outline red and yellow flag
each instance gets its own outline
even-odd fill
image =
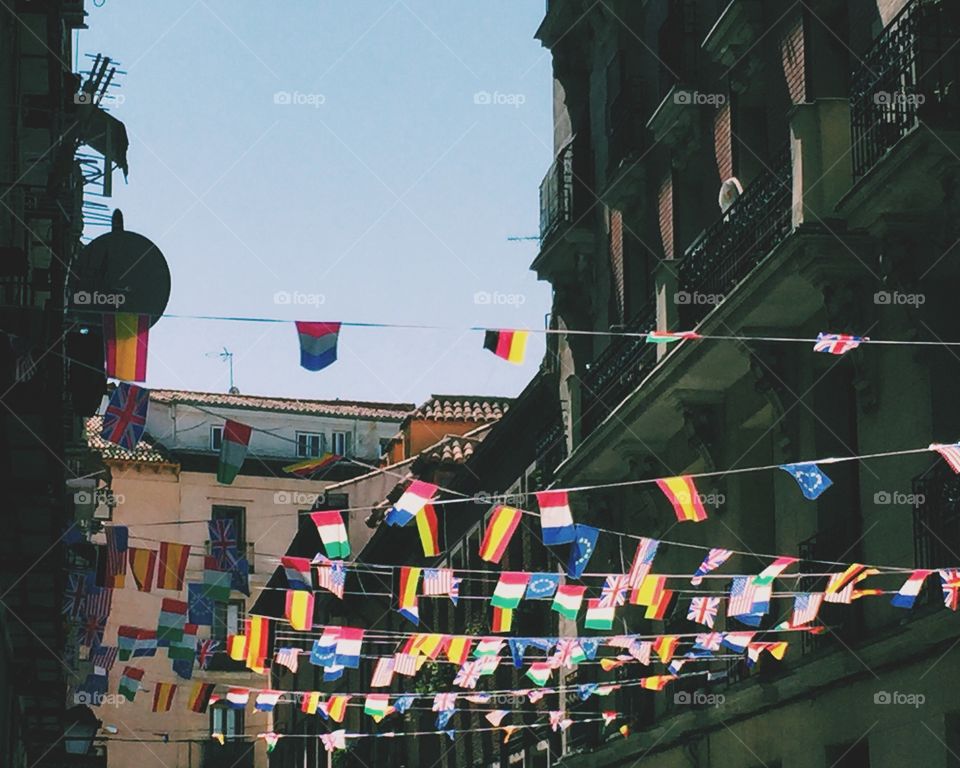
[[[493,605],[492,630],[495,633],[510,632],[512,625],[513,609],[507,608],[500,608]]]
[[[434,557],[440,554],[438,538],[438,522],[436,512],[432,504],[426,504],[416,515],[416,523],[422,546],[423,552],[425,557]]]
[[[190,545],[168,542],[161,542],[157,564],[157,588],[178,591],[182,590],[187,565],[190,551]]]
[[[235,661],[245,661],[247,657],[247,637],[244,635],[230,635],[227,639],[227,651],[230,658]]]
[[[312,630],[315,598],[312,591],[298,590],[287,590],[286,597],[285,615],[292,628],[299,631],[308,631]]]
[[[485,535],[480,548],[480,558],[488,562],[499,563],[519,523],[522,514],[520,510],[503,505],[495,508],[487,524]]]
[[[707,519],[707,515],[699,496],[692,477],[688,476],[673,477],[658,479],[657,484],[672,504],[678,521],[683,522],[687,521],[700,522]]]
[[[150,549],[129,547],[128,552],[129,563],[138,591],[150,592],[152,588],[157,553]]]
[[[178,685],[172,683],[158,682],[155,684],[152,708],[152,712],[166,712],[170,711],[175,693]]]
[[[301,712],[311,715],[316,714],[320,703],[320,692],[305,692],[301,698]]]
[[[452,636],[449,641],[446,652],[447,660],[455,664],[461,665],[467,661],[470,651],[472,642],[471,638],[463,636]]]
[[[139,382],[145,381],[146,377],[147,354],[150,319],[149,315],[140,315],[128,313],[103,314],[103,333],[105,348],[106,374],[108,378]]]
[[[188,709],[196,713],[204,713],[207,709],[210,700],[215,687],[213,683],[196,682],[193,686],[188,701]]]
[[[246,663],[248,668],[258,670],[264,667],[266,658],[268,654],[268,645],[270,622],[268,618],[261,616],[250,616],[246,621],[247,654]]]
[[[525,350],[529,332],[517,330],[487,330],[485,334],[484,347],[503,359],[515,364],[523,364],[525,357]]]

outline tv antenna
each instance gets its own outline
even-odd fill
[[[540,240],[541,239],[539,235],[534,235],[530,236],[508,236],[506,239],[511,242],[524,241]]]
[[[239,389],[234,384],[234,375],[233,360],[234,354],[225,347],[224,346],[221,352],[210,352],[205,354],[206,357],[210,357],[217,356],[221,361],[229,363],[229,394],[239,394]]]

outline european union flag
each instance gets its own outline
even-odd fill
[[[549,599],[553,597],[560,582],[560,575],[555,573],[533,573],[527,585],[525,597],[528,599]]]
[[[789,473],[797,482],[804,496],[809,500],[815,500],[828,488],[832,485],[832,481],[819,468],[815,463],[784,464],[780,468]]]
[[[204,584],[188,582],[188,617],[189,623],[208,626],[212,626],[213,622],[213,602],[205,593]]]
[[[599,530],[591,526],[580,524],[574,525],[575,537],[570,550],[570,556],[567,568],[568,576],[572,578],[580,578],[584,571],[595,549],[599,535]]]
[[[249,597],[251,594],[249,586],[249,563],[246,557],[240,557],[235,560],[231,572],[231,589],[239,591]]]

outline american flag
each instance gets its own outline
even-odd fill
[[[660,542],[658,540],[642,537],[639,541],[633,562],[628,575],[628,584],[631,588],[635,588],[639,587],[645,576],[649,573]]]
[[[448,692],[446,693],[439,693],[435,695],[432,707],[432,711],[438,712],[456,709],[455,706],[457,694],[454,692]]]
[[[454,684],[460,687],[468,689],[474,689],[478,683],[481,672],[480,666],[478,661],[468,661],[461,666],[454,679]]]
[[[753,613],[753,610],[757,588],[750,576],[734,577],[729,600],[727,614],[730,616],[740,616]]]
[[[133,384],[120,382],[112,394],[108,406],[103,416],[101,437],[129,451],[133,450],[142,437],[145,427],[149,402],[149,390]]]
[[[687,619],[706,626],[712,629],[719,610],[720,597],[695,596],[691,601],[687,616]]]
[[[329,591],[337,596],[338,598],[343,599],[345,591],[346,570],[343,561],[327,561],[329,562],[317,566],[318,587]]]
[[[117,658],[118,650],[118,646],[100,646],[91,650],[89,660],[95,667],[99,667],[109,671],[113,666]]]
[[[396,674],[407,676],[415,676],[417,668],[417,658],[414,654],[398,653],[394,657],[394,670]]]
[[[817,337],[814,348],[815,352],[827,353],[837,355],[841,355],[848,351],[856,348],[863,342],[868,341],[867,337],[845,334],[828,333],[820,332]]]
[[[84,605],[87,586],[87,575],[80,573],[70,573],[68,577],[67,587],[64,594],[63,613],[72,618],[80,618]]]
[[[205,639],[198,642],[196,655],[198,666],[202,669],[207,669],[210,661],[214,653],[219,646],[219,642],[212,639]]]
[[[722,565],[728,559],[732,556],[733,552],[729,550],[720,548],[711,548],[691,579],[691,585],[698,585],[702,583],[704,576]]]
[[[955,444],[930,444],[929,449],[938,452],[948,464],[955,473],[960,473],[960,443]]]
[[[84,620],[81,626],[81,645],[92,648],[98,645],[102,642],[107,621],[107,617],[87,616]]]
[[[795,595],[793,611],[790,623],[791,626],[796,627],[804,625],[812,621],[816,618],[821,605],[823,601],[823,593],[802,593]]]
[[[230,519],[217,519],[209,521],[208,526],[209,543],[211,556],[215,557],[221,570],[232,570],[235,562],[238,558],[238,542],[234,527],[234,521]]]
[[[628,576],[621,574],[616,575],[608,575],[602,588],[600,597],[598,607],[603,608],[614,606],[621,606],[625,604],[627,593],[629,586]]]
[[[276,653],[275,659],[276,663],[286,668],[296,675],[298,669],[299,649],[295,648],[279,648]]]
[[[390,657],[381,657],[377,662],[370,683],[371,687],[386,687],[390,686],[393,678],[394,672],[395,659]]]
[[[107,576],[123,576],[126,572],[127,553],[129,536],[127,527],[113,525],[106,528],[105,533],[107,548]]]
[[[645,665],[649,665],[652,646],[652,642],[634,639],[627,648],[629,654],[638,661]]]
[[[424,569],[423,580],[423,596],[446,596],[450,594],[454,580],[454,573],[452,569],[440,568]]]
[[[92,590],[88,587],[87,593],[84,600],[84,610],[83,612],[85,617],[93,617],[106,619],[109,615],[111,610],[113,589],[105,587],[93,587]]]
[[[960,569],[943,569],[938,571],[941,578],[944,601],[945,606],[953,611],[957,611],[960,606]]]
[[[450,587],[449,593],[449,597],[455,606],[457,605],[459,597],[459,592],[460,584],[462,580],[460,577],[454,577],[453,581]]]

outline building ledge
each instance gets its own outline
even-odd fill
[[[701,47],[714,61],[728,68],[733,67],[759,38],[762,33],[762,25],[763,13],[760,0],[731,0],[703,41]]]

